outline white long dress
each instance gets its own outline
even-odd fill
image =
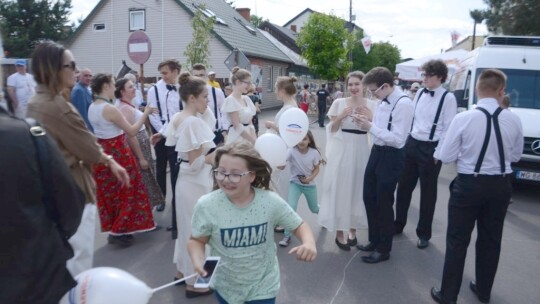
[[[323,182],[320,188],[321,197],[320,201],[319,224],[331,231],[340,230],[348,230],[352,228],[367,228],[367,222],[365,208],[363,202],[363,182],[365,170],[369,158],[371,145],[367,134],[357,134],[341,131],[345,129],[361,131],[350,116],[343,120],[341,126],[335,133],[331,133],[332,122],[327,125],[327,142],[326,151],[327,161]],[[334,101],[328,112],[329,117],[336,116],[347,107],[346,99],[342,98]],[[368,101],[368,108],[373,112],[374,106],[372,102]]]
[[[236,141],[243,140],[241,135],[244,130],[246,130],[252,134],[254,138],[256,135],[254,127],[251,122],[253,117],[256,113],[256,109],[254,104],[248,96],[243,95],[241,101],[240,101],[230,94],[225,100],[221,110],[224,116],[226,116],[226,120],[232,123],[231,113],[236,112],[238,113],[239,120],[242,125],[236,128],[231,125],[228,131],[228,135],[226,139],[226,144],[232,143]]]
[[[180,113],[176,113],[165,133],[167,146],[174,146],[178,154],[179,160],[182,160],[175,188],[176,194],[176,217],[178,232],[178,236],[175,242],[175,247],[173,261],[177,265],[177,270],[187,276],[195,272],[190,257],[187,250],[188,241],[191,235],[191,221],[194,207],[200,197],[210,192],[212,188],[212,183],[211,166],[205,163],[205,156],[209,150],[215,146],[213,139],[215,136],[211,128],[212,122],[208,122],[198,117],[191,116],[184,119],[184,121],[175,128],[174,123]],[[202,154],[190,165],[188,161],[188,152],[199,148],[203,148]],[[187,281],[188,284],[193,285],[195,279]]]
[[[288,199],[288,194],[290,175],[290,170],[288,166],[287,166],[282,170],[274,168],[271,176],[271,185],[274,191],[276,191],[286,202]],[[275,116],[274,121],[275,125],[279,128],[279,121],[282,114],[289,109],[296,107],[292,105],[284,105],[278,112]],[[273,129],[269,129],[268,132],[272,133],[280,135]]]

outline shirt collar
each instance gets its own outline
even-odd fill
[[[394,105],[401,96],[405,95],[402,91],[395,86],[392,92],[385,98],[391,103],[389,104]]]
[[[490,98],[485,98],[481,99],[478,101],[477,106],[499,106],[498,101],[494,98],[488,97]]]

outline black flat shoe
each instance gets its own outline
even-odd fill
[[[372,243],[368,243],[367,245],[356,245],[357,249],[362,250],[360,251],[370,252],[374,251],[376,246]]]
[[[174,227],[171,225],[166,227],[166,231],[172,231]]]
[[[388,253],[384,254],[374,251],[368,256],[363,256],[362,259],[365,263],[373,264],[388,260],[389,260],[390,256]]]
[[[156,211],[160,212],[164,211],[165,207],[165,203],[163,203],[165,202],[161,203],[157,205],[156,204],[155,210],[156,208]]]
[[[351,247],[353,247],[357,245],[358,244],[356,236],[354,239],[348,239],[348,245]]]
[[[431,296],[434,301],[440,304],[456,304],[456,301],[448,301],[442,298],[442,295],[439,289],[435,287],[434,286],[431,290]]]
[[[213,294],[214,291],[212,290],[211,289],[205,292],[200,292],[189,290],[186,289],[185,292],[186,297],[189,298],[194,298],[202,296],[205,296]]]
[[[347,242],[347,244],[344,244],[340,242],[339,241],[337,237],[335,240],[335,242],[338,247],[339,248],[346,251],[350,251],[350,246]]]
[[[133,236],[131,235],[108,235],[107,240],[109,244],[120,245],[118,246],[127,247],[131,245],[132,245]]]
[[[420,249],[424,249],[428,247],[429,245],[429,241],[425,239],[419,238],[421,239],[418,239],[417,243],[417,247]]]
[[[480,302],[485,303],[489,303],[490,299],[490,297],[486,297],[482,296],[478,293],[477,286],[475,281],[470,281],[469,286],[471,290],[477,297]]]
[[[180,282],[179,282],[173,285],[178,286],[185,285],[186,283],[185,279],[184,281]],[[173,280],[173,282],[182,279],[180,278],[174,277]]]

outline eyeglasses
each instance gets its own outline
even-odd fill
[[[429,77],[427,78],[432,77],[436,75],[432,73],[423,73],[422,72],[421,77],[425,78],[427,77]]]
[[[240,82],[245,84],[250,85],[253,83],[245,81],[240,81]]]
[[[386,84],[386,83],[382,85],[378,88],[374,90],[370,89],[367,90],[372,94],[376,94],[375,93],[383,88]]]
[[[68,64],[66,64],[61,67],[65,68],[69,68],[73,71],[77,70],[76,69],[76,63],[73,61],[72,61]]]
[[[242,177],[252,172],[253,171],[248,171],[241,173],[227,173],[220,171],[216,169],[216,170],[212,171],[214,172],[214,178],[215,176],[216,180],[221,181],[225,180],[226,177],[228,177],[229,181],[233,183],[238,183],[240,182]]]

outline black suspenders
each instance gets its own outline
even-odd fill
[[[392,122],[393,118],[392,115],[394,110],[398,103],[398,102],[403,98],[408,96],[404,95],[400,97],[396,102],[396,103],[392,109],[390,115],[387,127],[388,132],[389,131],[391,131]]]
[[[165,121],[163,118],[163,116],[160,101],[158,92],[157,85],[154,85],[154,89],[155,93],[157,106],[159,111],[160,119],[162,123],[165,123]],[[180,97],[179,104],[179,108],[181,112],[183,109],[182,101]],[[167,107],[167,122],[171,121],[170,120],[169,114],[169,110]],[[165,103],[167,103],[168,97],[169,92],[170,94],[170,90],[168,90],[166,99]]]
[[[445,98],[449,91],[445,91],[442,96],[439,103],[432,127],[430,132],[429,141],[432,141],[435,133],[438,122],[442,109],[443,104]],[[422,89],[417,99],[416,104],[417,104],[421,97],[424,92]],[[410,129],[411,133],[413,128],[414,122],[414,117],[413,115],[413,120],[411,126],[411,131]],[[416,112],[416,106],[415,108],[415,114]]]
[[[482,148],[475,167],[474,172],[475,177],[479,174],[482,163],[487,150],[488,145],[491,133],[491,122],[493,119],[493,124],[495,131],[496,139],[499,153],[501,173],[504,177],[505,173],[505,159],[502,138],[499,125],[498,118],[499,115],[503,109],[499,107],[491,116],[488,111],[480,107],[475,108],[482,112],[486,115],[487,121],[486,133]]]
[[[216,132],[219,131],[218,119],[217,104],[216,94],[215,87],[212,87],[212,94],[214,102],[214,114],[216,121],[215,126]]]

